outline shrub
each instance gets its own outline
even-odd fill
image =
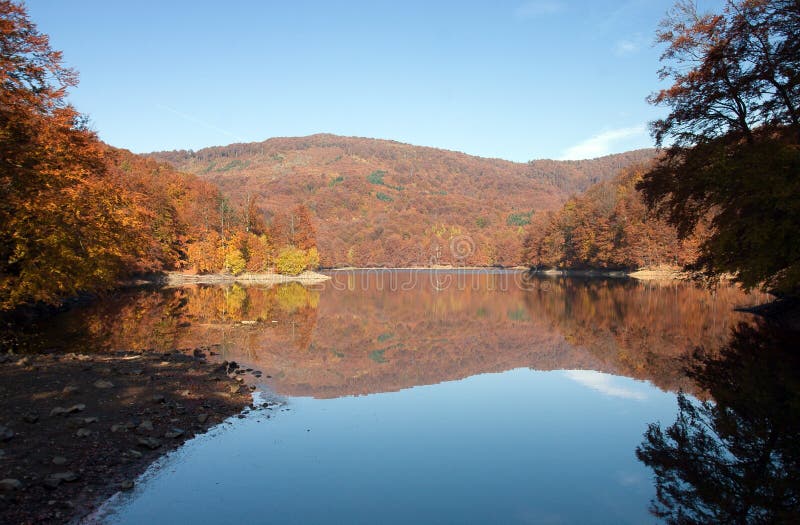
[[[297,275],[303,272],[307,265],[307,252],[298,248],[292,247],[286,247],[280,251],[275,261],[275,266],[278,273],[290,275]]]

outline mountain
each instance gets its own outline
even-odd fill
[[[321,134],[295,138],[274,138],[258,143],[236,144],[193,151],[156,152],[148,155],[216,184],[229,199],[233,209],[241,209],[254,200],[268,222],[275,213],[306,205],[316,225],[322,266],[399,266],[445,264],[484,265],[515,265],[524,263],[522,248],[526,227],[535,213],[558,209],[571,195],[582,192],[595,183],[609,179],[625,167],[651,160],[655,150],[639,150],[590,160],[576,161],[539,160],[523,163],[477,157],[457,152],[411,145],[393,141]]]

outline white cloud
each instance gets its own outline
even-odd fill
[[[641,401],[647,398],[644,392],[631,389],[621,385],[615,385],[614,380],[618,379],[614,376],[590,370],[569,370],[565,372],[566,377],[598,392],[611,397],[616,397]]]
[[[615,54],[618,56],[626,56],[637,52],[642,46],[643,42],[643,38],[641,34],[637,34],[629,38],[618,40],[615,45]]]
[[[520,19],[527,19],[536,18],[540,16],[557,13],[563,9],[564,5],[560,2],[552,0],[531,0],[515,8],[514,15]]]
[[[643,125],[614,129],[602,132],[566,149],[561,156],[561,160],[572,160],[594,158],[610,154],[613,150],[612,147],[622,141],[633,142],[629,139],[638,138],[642,139],[647,136],[647,128]]]

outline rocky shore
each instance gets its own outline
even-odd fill
[[[0,523],[66,523],[84,517],[115,492],[132,489],[137,476],[158,458],[194,436],[247,408],[266,408],[253,406],[250,380],[261,376],[259,371],[241,369],[236,363],[212,363],[213,347],[160,353],[144,352],[116,352],[112,354],[42,354],[26,356],[0,355]]]

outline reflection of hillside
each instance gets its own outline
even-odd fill
[[[529,292],[517,288],[512,278],[481,274],[467,278],[461,288],[453,279],[437,290],[427,274],[419,274],[411,290],[403,290],[411,274],[402,274],[393,293],[387,274],[336,274],[320,298],[316,326],[309,345],[289,345],[286,332],[259,326],[241,327],[220,335],[215,342],[225,345],[231,358],[245,360],[273,377],[272,387],[285,394],[325,397],[387,391],[457,379],[480,373],[527,367],[542,370],[565,369],[590,369],[648,380],[663,388],[694,390],[682,374],[682,358],[696,346],[719,346],[731,324],[744,317],[731,309],[745,299],[742,293],[730,287],[713,294],[689,285],[654,286],[625,281],[534,281]]]
[[[534,315],[545,316],[568,342],[584,349],[601,362],[604,369],[620,375],[646,380],[668,390],[694,390],[683,372],[682,362],[695,347],[719,348],[729,333],[731,327],[750,316],[732,311],[735,306],[754,302],[758,297],[748,297],[735,287],[722,287],[713,292],[685,283],[644,283],[629,281],[561,279],[550,283],[545,293],[539,290],[526,294],[526,303]]]
[[[127,348],[159,350],[213,346],[221,358],[238,360],[271,376],[270,385],[281,394],[327,397],[389,391],[462,378],[481,373],[528,367],[540,370],[587,369],[649,380],[662,388],[693,390],[683,377],[681,359],[696,346],[719,347],[730,327],[744,316],[732,311],[732,306],[745,300],[742,293],[730,287],[713,295],[687,285],[649,286],[627,281],[540,280],[532,282],[526,291],[516,286],[513,274],[473,274],[460,282],[447,274],[434,284],[429,273],[398,272],[394,273],[337,273],[321,292],[293,284],[272,287],[202,286],[142,292],[96,304],[71,313],[62,324],[70,324],[74,343],[110,349]]]

